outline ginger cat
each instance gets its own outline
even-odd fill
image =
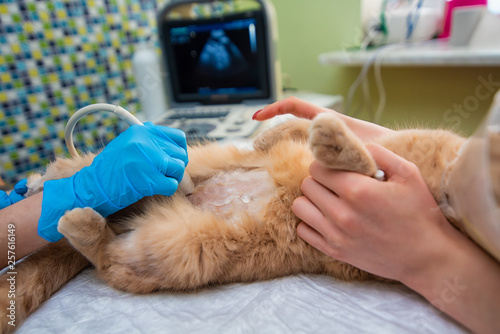
[[[319,273],[345,280],[377,279],[373,275],[329,257],[307,244],[296,235],[296,227],[300,220],[291,211],[292,202],[301,195],[300,187],[303,179],[309,175],[309,166],[314,158],[331,168],[348,170],[374,176],[377,170],[376,164],[362,143],[337,116],[331,113],[322,113],[313,120],[295,119],[268,130],[254,140],[254,150],[246,150],[212,143],[189,148],[189,164],[187,169],[196,186],[193,194],[187,196],[177,193],[171,197],[154,196],[146,198],[105,219],[90,208],[80,208],[69,211],[60,219],[58,229],[66,238],[43,248],[16,265],[16,326],[70,279],[91,263],[99,277],[116,289],[142,294],[162,290],[187,291],[216,284],[262,280],[300,273]],[[465,139],[451,132],[440,130],[402,130],[379,138],[375,141],[417,165],[438,204],[446,205],[446,196],[441,187],[446,168],[455,158]],[[43,189],[43,181],[69,176],[92,162],[93,154],[77,159],[58,159],[48,167],[45,175],[31,176],[28,182],[29,196]],[[9,285],[5,274],[0,280],[0,317],[2,333],[12,330],[7,315]],[[448,219],[455,223],[455,216]]]

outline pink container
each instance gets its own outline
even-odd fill
[[[451,24],[452,22],[453,12],[456,7],[473,6],[477,6],[481,5],[483,6],[487,6],[487,0],[447,0],[445,6],[445,21],[442,34],[438,38],[445,38],[449,37]]]

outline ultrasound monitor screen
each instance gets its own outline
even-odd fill
[[[267,77],[267,71],[266,44],[262,26],[263,22],[262,18],[256,13],[252,15],[238,15],[230,18],[202,21],[195,21],[167,23],[162,27],[163,31],[167,61],[170,68],[171,81],[175,99],[180,102],[185,101],[195,101],[207,103],[236,102],[246,99],[269,97],[269,85]]]

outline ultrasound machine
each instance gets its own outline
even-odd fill
[[[279,76],[279,64],[276,54],[276,45],[277,36],[274,9],[266,0],[216,1],[189,1],[182,0],[169,2],[158,14],[158,33],[161,50],[160,64],[162,68],[163,89],[167,103],[167,110],[153,123],[182,129],[190,140],[204,139],[215,140],[233,137],[249,137],[259,126],[259,122],[252,121],[252,116],[255,112],[278,99],[281,92]]]

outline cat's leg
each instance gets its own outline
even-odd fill
[[[322,164],[327,167],[334,169],[344,170],[356,172],[370,176],[374,176],[377,171],[377,167],[375,162],[363,143],[347,126],[342,120],[332,113],[323,113],[315,117],[309,129],[309,142],[315,158]]]
[[[96,268],[101,269],[105,268],[109,263],[105,256],[105,248],[108,243],[114,239],[115,234],[107,224],[105,218],[91,208],[76,208],[69,211],[59,220],[58,227],[58,231],[65,236],[67,240],[71,243],[73,247],[83,254]]]
[[[83,269],[90,263],[70,245],[65,238],[61,240],[47,245],[11,267],[7,267],[0,277],[0,333],[9,333],[20,327],[23,321],[56,291]]]
[[[113,287],[135,293],[147,293],[159,290],[172,289],[177,290],[190,289],[204,285],[213,277],[213,268],[225,264],[222,253],[215,257],[209,248],[222,246],[218,243],[224,234],[223,228],[215,219],[211,213],[197,210],[183,197],[174,196],[164,199],[164,203],[153,205],[157,211],[150,212],[129,220],[130,231],[117,236],[106,223],[106,219],[90,208],[74,209],[66,213],[59,221],[58,229],[75,248],[94,264],[100,277]],[[209,225],[206,229],[211,236],[202,233],[199,227]]]
[[[277,125],[270,129],[258,135],[255,139],[253,145],[255,150],[265,152],[269,151],[274,145],[280,141],[307,141],[308,135],[308,129],[311,123],[311,120],[296,118]]]
[[[100,270],[99,275],[110,285],[118,289],[134,293],[148,293],[161,290],[183,291],[195,289],[216,283],[223,283],[228,271],[236,269],[228,264],[232,258],[245,256],[239,252],[245,246],[238,242],[244,240],[244,232],[225,222],[210,212],[197,209],[185,200],[173,201],[170,208],[160,208],[135,222],[136,229],[130,232],[117,237],[106,247],[106,255],[109,261],[109,266]]]

